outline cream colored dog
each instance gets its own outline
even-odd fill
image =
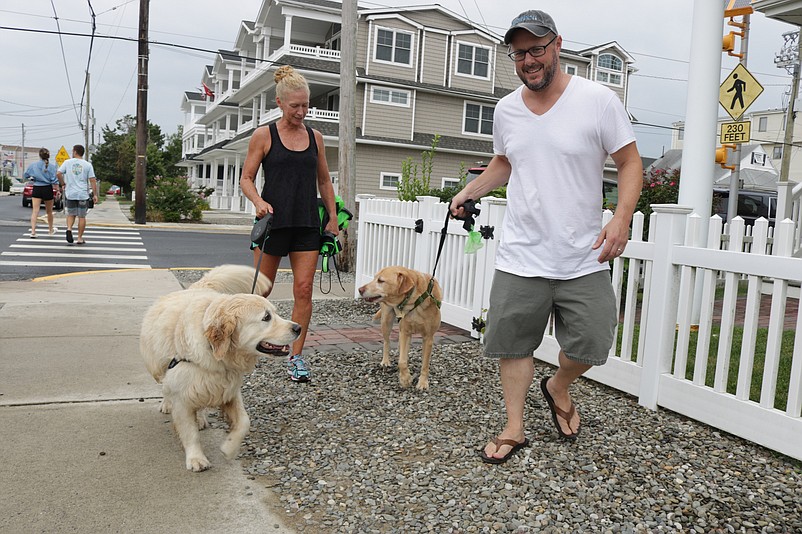
[[[195,289],[204,288],[227,294],[251,293],[252,291],[255,269],[246,265],[224,264],[209,270],[201,279],[189,286],[189,289]],[[265,297],[269,296],[272,286],[270,280],[260,272],[257,278],[256,289],[252,292]]]
[[[383,339],[383,351],[382,366],[390,366],[390,335],[394,321],[399,322],[399,353],[398,364],[400,385],[405,388],[411,386],[412,380],[409,370],[408,359],[412,333],[422,335],[422,364],[417,389],[427,389],[434,335],[441,325],[440,302],[443,295],[439,284],[428,275],[414,270],[398,266],[384,268],[376,274],[373,280],[359,289],[360,296],[368,302],[380,302],[381,308],[373,320],[381,320]]]
[[[172,413],[174,425],[186,453],[186,469],[201,472],[211,466],[200,445],[199,429],[205,426],[204,408],[219,408],[229,422],[230,430],[220,449],[227,458],[235,457],[250,425],[250,420],[244,408],[241,392],[243,375],[252,372],[260,355],[259,346],[263,342],[281,345],[292,343],[301,332],[301,326],[278,316],[275,307],[263,296],[246,294],[227,295],[204,288],[193,288],[164,295],[147,311],[143,320],[140,338],[140,350],[148,370],[157,382],[163,384],[164,399],[159,409],[164,413]],[[251,278],[256,270],[249,268]]]

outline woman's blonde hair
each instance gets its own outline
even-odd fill
[[[303,90],[308,94],[310,93],[306,79],[291,66],[286,65],[277,69],[274,75],[274,80],[276,84],[276,94],[281,99],[288,93]]]

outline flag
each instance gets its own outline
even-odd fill
[[[214,97],[214,93],[203,81],[202,84],[203,90],[204,96],[203,94],[204,100],[208,97],[210,97],[213,101]]]

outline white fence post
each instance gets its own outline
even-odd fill
[[[506,210],[507,200],[495,197],[484,197],[480,200],[481,212],[476,226],[484,226],[493,227],[493,239],[484,240],[485,245],[477,253],[476,275],[474,281],[474,302],[473,307],[474,317],[485,320],[487,315],[483,311],[489,308],[489,295],[493,278],[496,253],[501,238],[503,221]],[[471,330],[471,337],[480,338],[482,332]]]
[[[645,335],[645,350],[639,397],[639,404],[650,409],[656,409],[657,405],[660,374],[670,372],[677,315],[678,272],[672,261],[674,247],[683,243],[686,220],[692,209],[688,207],[669,204],[656,204],[652,206],[654,214],[654,256],[652,270],[651,294],[649,300],[646,323],[642,325],[641,335]]]
[[[359,275],[365,272],[365,257],[369,252],[368,246],[359,246],[359,236],[365,236],[363,230],[364,218],[359,215],[364,206],[363,202],[375,197],[374,195],[366,194],[358,194],[355,198],[357,206],[357,223],[356,234],[354,238],[356,242],[356,257],[355,280],[360,280]],[[359,298],[359,291],[358,293],[359,282],[354,285],[354,298]]]
[[[434,215],[435,208],[440,202],[439,197],[427,196],[418,196],[417,199],[419,203],[418,217],[422,222],[422,232],[416,236],[414,265],[410,267],[424,273],[431,273],[434,266],[434,260],[431,244],[433,236],[433,229],[430,228]],[[436,237],[439,239],[439,232]]]

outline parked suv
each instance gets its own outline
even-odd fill
[[[760,217],[766,218],[769,222],[770,226],[774,227],[777,208],[777,194],[773,192],[768,192],[748,190],[739,190],[738,195],[738,204],[737,215],[744,219],[745,225],[753,225],[756,219]],[[713,189],[713,200],[712,213],[720,216],[723,220],[727,220],[728,215],[729,189]]]

